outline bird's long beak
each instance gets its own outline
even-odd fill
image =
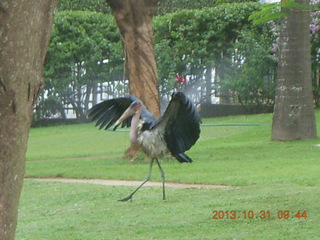
[[[113,130],[117,130],[115,129],[126,119],[134,115],[135,114],[135,110],[130,106],[130,108],[129,106],[116,122],[114,126]]]

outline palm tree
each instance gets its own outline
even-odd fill
[[[275,104],[272,128],[272,138],[276,140],[283,140],[310,139],[316,138],[316,125],[312,90],[311,69],[311,50],[309,25],[310,23],[310,12],[308,8],[309,0],[296,0],[296,3],[301,4],[300,7],[296,5],[292,7],[283,8],[282,11],[286,11],[287,16],[282,21],[280,37],[280,51],[278,67],[278,77],[276,87],[276,93]],[[286,1],[282,0],[283,7]],[[307,7],[301,7],[302,4]]]

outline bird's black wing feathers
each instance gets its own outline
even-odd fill
[[[97,121],[96,126],[100,126],[99,129],[107,129],[111,127],[120,117],[130,105],[133,102],[139,100],[135,97],[131,95],[127,97],[116,98],[104,101],[96,105],[91,108],[88,115],[91,121]],[[140,117],[146,122],[151,120],[155,121],[154,117],[144,106]],[[121,127],[130,127],[131,123],[132,117],[125,119],[122,123]]]
[[[130,97],[124,97],[122,98],[118,98],[104,101],[92,107],[89,112],[89,117],[93,121],[97,121],[95,126],[100,126],[99,129],[103,128],[107,129],[113,125],[120,117],[123,113],[130,105],[133,101]],[[131,118],[129,118],[122,122],[122,127],[129,126],[131,122]]]
[[[160,120],[153,126],[155,127],[164,128],[164,133],[167,146],[173,155],[180,161],[184,161],[186,155],[182,154],[193,146],[198,139],[200,135],[200,124],[201,120],[199,114],[190,99],[185,96],[181,91],[176,93],[172,94],[172,99],[169,104],[164,114]],[[192,161],[189,157],[188,162]]]

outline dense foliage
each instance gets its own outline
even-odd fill
[[[240,3],[238,4],[225,4],[212,8],[207,8],[200,10],[184,10],[162,16],[155,19],[155,43],[161,89],[164,94],[173,88],[173,80],[176,73],[189,76],[186,92],[196,92],[199,97],[199,88],[203,89],[199,102],[205,101],[210,102],[210,96],[214,93],[227,103],[231,102],[240,102],[244,104],[260,104],[272,101],[273,97],[275,63],[270,54],[270,47],[274,39],[267,25],[256,27],[247,19],[253,12],[259,9],[260,5],[255,3]]]
[[[158,4],[158,9],[157,14],[162,15],[174,12],[185,9],[201,9],[205,7],[213,7],[220,4],[228,3],[251,2],[257,2],[257,0],[196,0],[198,1],[190,0],[160,0]],[[59,0],[59,11],[90,11],[107,13],[111,14],[111,10],[108,5],[106,0]]]
[[[223,3],[215,0],[215,7],[206,7],[214,2],[202,0],[202,7],[193,5],[194,1],[179,0],[171,1],[162,0],[160,6],[166,14],[161,14],[154,18],[154,42],[157,61],[161,95],[164,99],[168,99],[170,94],[177,86],[175,80],[177,74],[186,78],[186,84],[181,86],[196,102],[213,102],[213,96],[219,97],[222,103],[239,103],[247,106],[256,105],[272,104],[274,97],[274,83],[276,72],[276,56],[273,50],[275,40],[277,36],[273,34],[273,26],[269,24],[255,25],[248,19],[250,15],[260,9],[261,5],[255,2]],[[57,13],[53,29],[52,38],[46,61],[45,77],[46,81],[46,88],[38,107],[43,110],[38,112],[40,116],[51,116],[59,111],[64,118],[62,107],[68,105],[77,110],[77,117],[84,117],[90,101],[97,102],[97,92],[106,90],[113,96],[125,93],[127,88],[126,83],[118,84],[124,79],[123,68],[124,59],[120,37],[112,15],[106,14],[107,10],[96,8],[104,3],[94,0],[87,0],[78,2],[63,0],[60,4],[60,9],[87,9],[91,11],[61,11]],[[318,57],[317,46],[319,41],[315,38],[313,42],[315,78],[316,79]],[[175,3],[183,9],[168,13],[171,5]],[[102,85],[106,82],[112,86]]]
[[[89,11],[96,12],[111,13],[111,9],[109,7],[106,2],[106,0],[61,0],[59,1],[58,10],[61,11]]]
[[[46,58],[45,69],[45,89],[39,107],[42,111],[38,114],[52,116],[58,111],[63,116],[63,112],[62,105],[71,105],[76,112],[78,118],[85,118],[86,110],[88,106],[90,95],[95,89],[96,84],[112,80],[116,76],[122,76],[123,61],[121,41],[112,16],[100,13],[96,13],[88,11],[63,11],[57,13],[52,32],[52,37]]]
[[[259,2],[256,0],[196,0],[198,1],[190,0],[160,0],[158,6],[158,15],[162,15],[182,10],[201,9],[208,7],[214,7],[220,4],[231,3],[252,2]]]
[[[311,22],[310,27],[311,35],[312,47],[311,51],[312,57],[313,85],[313,90],[315,103],[318,108],[320,107],[320,76],[319,74],[320,68],[319,64],[320,60],[320,53],[319,49],[320,45],[320,11],[318,10],[313,10],[315,11],[311,11]],[[319,9],[320,4],[320,0],[312,0],[311,3],[314,7]]]

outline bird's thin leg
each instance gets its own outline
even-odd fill
[[[126,197],[122,199],[118,200],[121,201],[127,201],[131,199],[132,199],[132,197],[146,182],[150,180],[152,169],[153,164],[154,160],[155,159],[151,159],[150,165],[149,167],[149,171],[147,176],[145,180],[130,194]]]
[[[163,200],[166,200],[165,189],[165,175],[164,171],[161,166],[159,161],[158,160],[157,158],[156,161],[160,170],[161,174],[163,189]]]

